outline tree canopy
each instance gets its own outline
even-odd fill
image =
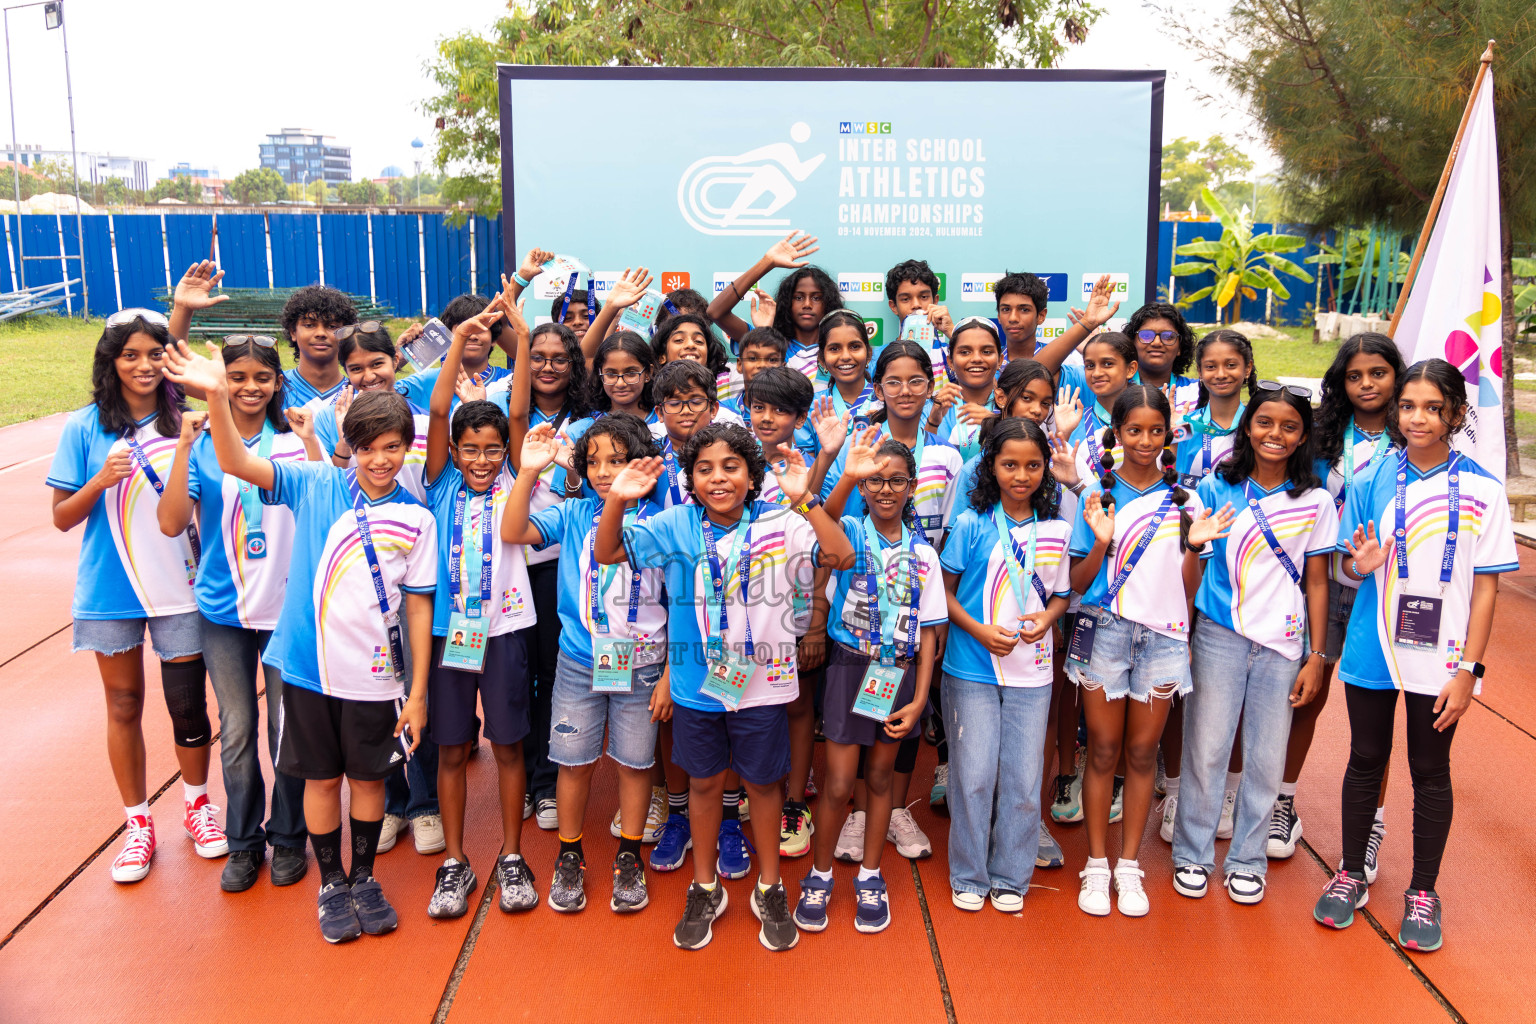
[[[252,205],[264,203],[275,203],[287,198],[287,189],[282,177],[277,171],[271,168],[255,168],[244,171],[229,182],[224,189],[226,196],[241,204]]]
[[[1219,196],[1223,186],[1236,181],[1246,182],[1254,167],[1253,161],[1245,154],[1231,145],[1219,134],[1202,141],[1181,137],[1164,144],[1162,151],[1160,199],[1165,208],[1174,211],[1184,211],[1196,206],[1203,188],[1208,188]]]

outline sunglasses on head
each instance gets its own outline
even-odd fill
[[[223,340],[226,346],[246,344],[269,349],[276,347],[276,340],[273,336],[244,334],[225,336]]]
[[[381,331],[383,326],[379,321],[369,320],[358,324],[346,325],[336,328],[332,333],[335,340],[340,341],[358,332],[372,334]]]
[[[979,315],[972,315],[964,318],[955,324],[951,333],[951,337],[956,337],[964,330],[973,326],[982,327],[992,334],[995,338],[999,337],[997,327],[991,318]]]
[[[132,322],[137,319],[141,319],[155,326],[168,327],[168,319],[165,314],[155,310],[139,307],[135,307],[120,310],[107,317],[105,325],[110,328],[124,325]]]
[[[1284,391],[1301,398],[1310,400],[1313,393],[1310,388],[1294,385],[1285,385],[1273,380],[1258,380],[1255,386],[1255,390],[1261,392],[1273,392]]]

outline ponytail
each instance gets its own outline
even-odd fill
[[[1173,445],[1169,444],[1164,447],[1160,457],[1163,468],[1163,482],[1171,488],[1173,502],[1179,509],[1180,551],[1185,551],[1188,547],[1188,534],[1192,521],[1189,513],[1185,507],[1189,497],[1187,492],[1180,484],[1176,466],[1176,456]]]

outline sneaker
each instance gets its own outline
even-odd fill
[[[478,881],[468,863],[450,859],[437,870],[434,888],[428,907],[429,917],[440,919],[456,918],[466,914],[468,907],[468,896],[477,888]]]
[[[354,940],[361,936],[363,930],[351,897],[350,888],[344,880],[322,886],[318,899],[318,913],[322,937],[329,943],[334,944]]]
[[[1364,874],[1367,885],[1373,884],[1377,877],[1379,869],[1378,858],[1380,847],[1385,835],[1385,823],[1379,820],[1374,820],[1368,838],[1364,861]],[[1342,858],[1337,869],[1343,871]]]
[[[887,840],[895,844],[898,854],[910,860],[930,857],[932,853],[931,843],[916,822],[907,807],[893,809],[888,829]]]
[[[1149,902],[1143,886],[1144,871],[1139,868],[1117,863],[1114,872],[1114,884],[1117,896],[1117,907],[1123,916],[1132,917],[1145,916],[1149,911]]]
[[[1080,799],[1081,789],[1081,777],[1070,775],[1057,775],[1056,780],[1056,794],[1050,810],[1052,820],[1061,823],[1070,823],[1079,822],[1084,818]]]
[[[1328,884],[1314,907],[1314,919],[1320,924],[1339,929],[1347,927],[1352,923],[1355,909],[1366,906],[1369,897],[1368,886],[1362,874],[1358,876],[1340,870]]]
[[[786,803],[781,820],[780,853],[781,857],[792,858],[802,856],[809,852],[811,839],[814,829],[810,813],[804,806]]]
[[[499,904],[503,912],[511,913],[533,909],[539,902],[535,879],[525,860],[518,856],[508,854],[498,861],[496,876],[501,892]]]
[[[1246,905],[1260,903],[1264,898],[1266,886],[1265,877],[1255,872],[1237,871],[1225,875],[1224,886],[1233,902]]]
[[[152,819],[146,815],[135,815],[127,820],[124,844],[111,866],[111,876],[116,883],[128,883],[142,880],[148,873],[156,847],[156,843]]]
[[[1303,834],[1302,824],[1295,810],[1293,796],[1283,796],[1278,798],[1273,806],[1266,848],[1266,856],[1270,859],[1287,859],[1293,855],[1297,844]]]
[[[752,887],[750,906],[754,915],[760,922],[759,940],[766,949],[777,952],[791,950],[798,942],[799,934],[789,909],[786,888],[780,881],[764,890],[759,884]]]
[[[738,811],[738,820],[744,825],[750,821],[750,806],[748,798],[743,794],[739,800]]]
[[[551,797],[544,797],[536,801],[536,824],[540,829],[548,831],[558,829],[559,825],[556,800]]]
[[[1084,912],[1094,916],[1107,916],[1111,910],[1110,890],[1111,872],[1107,866],[1088,865],[1080,874],[1081,884],[1078,900],[1079,908]]]
[[[681,867],[692,844],[689,818],[685,815],[673,813],[668,816],[658,833],[648,860],[651,869],[660,872],[671,872]]]
[[[247,891],[255,884],[264,856],[261,850],[234,850],[229,855],[221,873],[220,887],[223,892],[235,893]]]
[[[814,775],[814,769],[808,770],[807,781],[804,791],[803,798],[803,802],[808,803],[816,799],[819,794],[819,790],[815,784]]]
[[[370,876],[352,884],[350,891],[352,904],[363,933],[374,935],[382,935],[394,930],[398,925],[397,913],[384,896],[380,883]]]
[[[1153,792],[1158,797],[1166,797],[1166,778],[1164,757],[1161,745],[1159,745],[1156,757],[1156,763]]]
[[[834,884],[832,880],[821,880],[811,873],[800,881],[800,896],[794,912],[795,923],[801,929],[813,932],[819,932],[827,928],[827,910]]]
[[[882,876],[876,876],[862,881],[855,879],[854,886],[856,905],[856,915],[854,925],[857,931],[868,934],[881,932],[890,925],[890,916],[887,886]]]
[[[839,835],[834,852],[835,859],[847,862],[857,862],[862,861],[864,850],[865,812],[853,810],[848,813]]]
[[[986,905],[986,897],[980,894],[952,889],[952,901],[955,906],[963,911],[974,912],[980,911]]]
[[[1113,782],[1112,799],[1110,810],[1109,823],[1113,824],[1121,821],[1123,814],[1123,794],[1124,782],[1122,778],[1116,777]]]
[[[1398,941],[1403,948],[1421,952],[1431,952],[1439,949],[1443,943],[1441,920],[1442,903],[1437,894],[1431,890],[1410,890],[1405,891],[1405,913],[1399,930]]]
[[[573,851],[560,854],[552,879],[549,898],[551,908],[557,912],[572,913],[582,910],[587,904],[584,890],[585,864],[581,856]]]
[[[742,830],[740,821],[733,819],[724,819],[721,824],[718,836],[717,872],[727,879],[739,879],[746,876],[750,870],[751,865],[747,841]]]
[[[1007,889],[993,888],[989,894],[989,899],[994,909],[1004,913],[1018,913],[1022,911],[1024,900],[1023,894]]]
[[[664,824],[668,815],[668,804],[666,798],[666,791],[664,787],[652,787],[652,794],[642,835],[642,843],[651,844],[656,841],[656,834]],[[621,839],[622,831],[621,809],[616,808],[611,821],[609,830],[612,837]]]
[[[293,847],[281,845],[274,845],[270,869],[270,879],[272,884],[279,887],[295,884],[306,875],[308,864],[306,851],[301,847]]]
[[[1237,794],[1235,790],[1229,790],[1224,793],[1221,811],[1215,835],[1216,839],[1230,839],[1234,833],[1235,813],[1235,805]]]
[[[535,805],[531,794],[525,793],[525,797],[522,817],[525,821],[532,817],[535,812]]]
[[[375,852],[381,854],[389,851],[394,848],[401,832],[406,830],[409,826],[409,820],[401,815],[386,814],[383,819],[379,841]]]
[[[1042,819],[1040,823],[1036,860],[1035,864],[1037,868],[1061,868],[1064,864],[1064,852]]]
[[[443,852],[446,848],[446,840],[440,815],[435,814],[427,814],[411,820],[415,847],[418,854],[429,855]]]
[[[674,944],[679,948],[691,950],[701,949],[711,941],[713,924],[725,911],[729,902],[725,887],[717,880],[714,890],[706,890],[696,882],[691,882],[686,895],[685,911],[682,919],[674,930]]]
[[[1188,898],[1197,899],[1203,898],[1208,892],[1209,875],[1206,869],[1199,865],[1181,865],[1176,867],[1173,876],[1173,887],[1176,892]]]
[[[227,855],[229,851],[228,839],[214,815],[220,809],[209,802],[207,795],[203,793],[193,804],[185,805],[184,826],[186,833],[194,842],[196,853],[203,858],[212,859]]]
[[[949,813],[947,801],[947,786],[949,765],[945,763],[936,766],[934,773],[934,778],[930,794],[930,808],[935,814],[946,817]]]
[[[1174,836],[1174,828],[1178,804],[1178,794],[1164,797],[1162,805],[1162,814],[1159,835],[1163,841],[1171,844]]]
[[[649,901],[646,877],[642,866],[635,854],[624,852],[615,859],[613,870],[613,885],[610,909],[616,913],[635,913],[647,906]]]

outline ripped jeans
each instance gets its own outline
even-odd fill
[[[661,663],[634,669],[630,693],[592,692],[593,670],[562,650],[559,654],[553,688],[549,751],[551,762],[571,768],[592,763],[601,757],[606,726],[608,755],[625,768],[646,769],[654,764],[657,729],[649,708],[652,691],[665,666]]]
[[[1188,642],[1168,636],[1140,623],[1101,608],[1084,604],[1079,613],[1084,616],[1094,616],[1097,624],[1090,663],[1085,666],[1068,656],[1065,668],[1070,678],[1085,690],[1102,689],[1107,701],[1127,697],[1145,703],[1153,696],[1163,699],[1191,693],[1190,650]]]

